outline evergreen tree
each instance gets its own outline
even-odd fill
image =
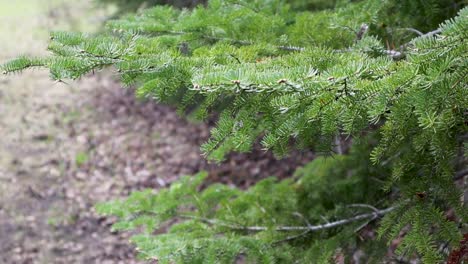
[[[438,263],[447,258],[450,251],[456,252],[466,228],[467,210],[463,207],[462,192],[454,183],[466,174],[468,91],[467,87],[468,9],[463,1],[380,1],[376,0],[336,1],[334,8],[317,1],[271,1],[213,0],[190,11],[158,6],[107,23],[107,33],[91,36],[80,33],[58,32],[52,34],[49,48],[51,56],[44,58],[21,57],[2,65],[5,74],[33,67],[47,67],[55,80],[76,79],[90,72],[110,66],[115,67],[125,85],[137,86],[137,95],[176,105],[181,113],[204,119],[212,113],[219,113],[219,119],[209,141],[201,147],[208,159],[221,161],[229,151],[248,152],[259,138],[265,148],[282,158],[292,147],[314,150],[327,156],[335,150],[336,139],[344,136],[352,138],[352,146],[348,154],[319,158],[297,172],[294,178],[282,181],[267,179],[245,191],[217,184],[201,189],[204,174],[184,178],[167,189],[155,193],[151,191],[135,192],[128,199],[99,205],[100,212],[119,216],[120,221],[113,228],[130,230],[145,225],[145,230],[133,238],[143,259],[156,259],[161,263],[234,263],[239,260],[254,263],[329,263],[337,256],[345,256],[348,262],[358,250],[369,264],[388,261],[387,244],[396,238],[401,239],[397,253],[406,258],[420,257],[424,263]],[[378,226],[378,239],[368,235]],[[298,11],[306,5],[313,11]],[[166,231],[161,234],[153,235],[155,229]]]

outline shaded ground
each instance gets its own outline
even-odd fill
[[[289,159],[278,162],[271,155],[258,149],[249,154],[234,154],[222,165],[208,164],[200,155],[199,146],[208,136],[209,129],[206,125],[190,123],[178,117],[172,108],[149,102],[139,102],[133,98],[132,91],[122,89],[109,73],[102,73],[71,84],[55,83],[49,80],[46,72],[35,71],[12,77],[0,77],[0,263],[135,263],[135,253],[127,241],[126,234],[110,233],[109,228],[112,221],[98,216],[93,212],[92,207],[96,202],[123,197],[133,190],[145,188],[160,188],[169,184],[181,175],[194,173],[200,170],[209,170],[211,181],[219,181],[246,187],[261,178],[272,175],[283,177],[290,175],[295,167],[311,159],[312,155],[298,153]],[[0,39],[2,43],[0,62],[20,54],[42,55],[46,47],[47,28],[70,28],[87,29],[85,24],[95,24],[100,18],[88,11],[88,1],[63,2],[65,1],[25,0],[18,5],[12,1],[0,0]],[[57,21],[69,21],[65,25]]]

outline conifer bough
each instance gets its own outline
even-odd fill
[[[359,251],[363,260],[371,263],[391,261],[386,244],[396,238],[401,241],[395,254],[407,259],[420,259],[425,263],[439,263],[461,247],[462,233],[466,232],[466,209],[463,205],[461,188],[454,183],[466,169],[468,148],[466,141],[468,101],[467,76],[468,9],[459,1],[385,1],[367,0],[344,4],[340,3],[333,9],[299,12],[280,1],[213,1],[189,11],[160,6],[107,23],[107,33],[91,36],[79,33],[53,32],[49,48],[52,54],[45,58],[22,57],[3,64],[2,70],[9,73],[33,67],[47,67],[55,80],[77,79],[90,72],[110,66],[115,68],[125,85],[137,86],[137,95],[179,106],[179,112],[203,119],[214,113],[219,113],[219,121],[201,150],[210,159],[221,161],[229,151],[247,152],[260,137],[262,146],[280,156],[287,155],[293,141],[297,148],[329,153],[335,149],[336,138],[347,136],[354,140],[347,155],[334,155],[333,159],[319,158],[296,172],[295,178],[282,181],[267,179],[244,191],[216,184],[200,189],[205,174],[184,178],[158,193],[147,191],[133,193],[128,199],[99,205],[100,212],[119,216],[120,221],[114,227],[118,229],[133,229],[142,225],[148,229],[133,239],[143,259],[157,259],[161,263],[232,263],[242,259],[254,263],[327,263],[337,256],[351,257]],[[380,216],[379,239],[374,238],[375,220]],[[167,230],[161,234],[153,235],[155,229]],[[385,209],[362,212],[377,207]],[[357,208],[351,204],[366,204]]]

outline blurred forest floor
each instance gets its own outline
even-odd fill
[[[136,100],[130,88],[122,89],[111,73],[107,71],[92,75],[75,82],[59,83],[50,80],[47,72],[39,69],[12,76],[0,76],[0,263],[137,263],[134,250],[128,243],[128,234],[113,233],[109,231],[113,220],[100,217],[93,212],[93,205],[98,202],[123,197],[133,190],[165,187],[181,175],[192,174],[202,170],[209,170],[210,180],[243,187],[248,187],[259,179],[273,175],[283,178],[292,175],[294,168],[312,159],[313,153],[295,153],[290,158],[278,161],[258,147],[250,154],[231,154],[223,164],[208,164],[200,154],[199,145],[209,137],[209,125],[189,122],[178,116],[173,108],[154,103]],[[77,30],[91,32],[103,23],[112,10],[95,10],[90,1],[38,0],[0,0],[0,63],[19,55],[45,55],[49,30]]]

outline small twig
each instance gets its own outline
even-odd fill
[[[319,215],[321,216],[319,217],[327,223],[330,223],[328,219],[324,216],[323,215]]]
[[[423,37],[428,37],[438,34],[439,34],[443,31],[441,29],[438,29],[431,31],[420,36]]]
[[[198,220],[207,223],[215,225],[227,227],[231,229],[245,231],[252,231],[256,232],[269,230],[282,231],[305,231],[312,232],[324,230],[329,229],[361,220],[372,218],[376,218],[384,215],[390,212],[396,208],[394,207],[389,207],[389,208],[378,210],[372,213],[363,214],[329,223],[312,226],[279,226],[274,228],[270,228],[265,226],[244,226],[228,224],[221,220],[216,219],[212,219],[188,215],[182,215],[179,217]]]
[[[286,238],[279,240],[273,242],[272,244],[278,244],[289,241],[294,240],[300,237],[304,236],[310,232],[310,230],[306,230],[302,232],[301,233],[296,235],[288,236]]]
[[[419,36],[423,36],[424,34],[420,31],[413,28],[403,28],[403,30],[405,30],[418,34]]]
[[[312,226],[310,223],[302,214],[298,212],[294,212],[293,215],[297,216],[303,220],[306,224],[308,227]]]
[[[351,204],[346,207],[353,207],[366,208],[370,209],[375,212],[378,212],[378,209],[375,207],[371,205],[367,204]],[[364,228],[371,222],[377,218],[377,216],[375,217],[373,217],[369,220],[364,223],[354,230],[355,234]]]
[[[304,236],[310,232],[310,230],[305,230],[299,234],[290,236],[287,236],[286,238],[273,242],[273,244],[277,244],[293,240],[298,238]],[[297,216],[303,220],[306,223],[307,227],[311,227],[312,226],[308,220],[300,213],[298,212],[294,212],[293,215]],[[324,222],[329,223],[328,219],[327,221],[322,215],[321,217],[326,221]]]
[[[357,233],[368,225],[370,225],[368,224],[377,218],[373,218],[367,221],[363,224],[359,226],[359,227],[354,230],[355,233]]]
[[[351,204],[346,207],[355,207],[368,208],[374,211],[374,212],[378,212],[378,209],[375,207],[371,205],[367,204]]]
[[[412,32],[418,34],[419,36],[423,36],[425,34],[420,31],[416,29],[412,28],[397,28],[395,29],[391,29],[390,32],[392,32],[398,30],[404,30]]]

